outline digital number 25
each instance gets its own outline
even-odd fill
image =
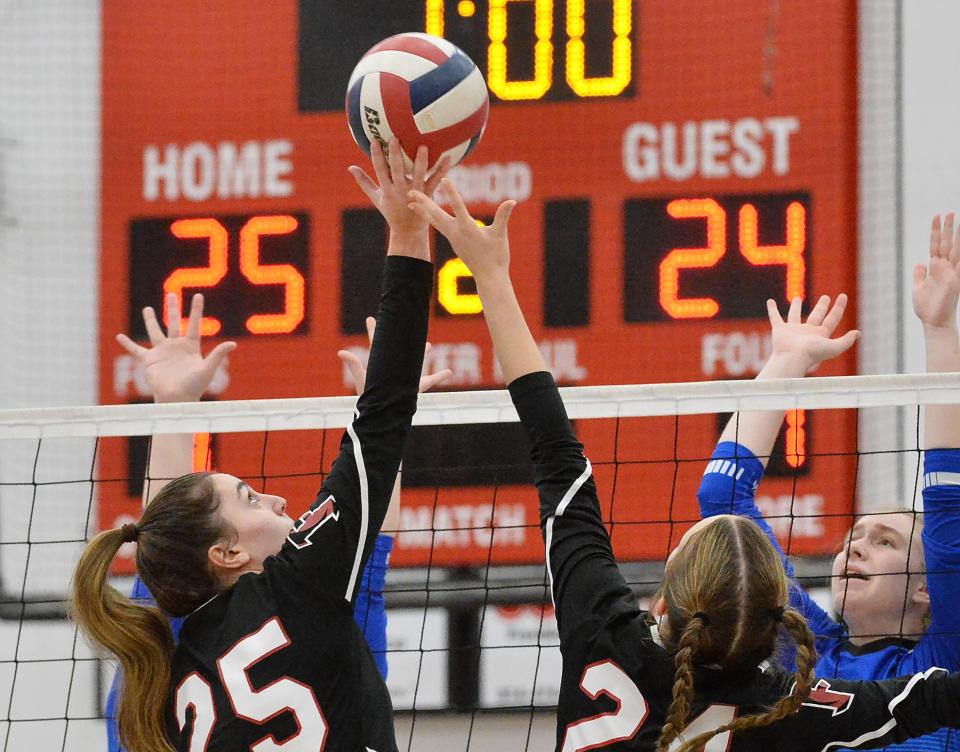
[[[253,285],[282,285],[284,289],[284,310],[279,313],[251,315],[246,322],[247,330],[253,334],[283,334],[291,332],[300,324],[305,314],[305,281],[302,275],[294,266],[287,264],[260,265],[260,237],[268,235],[284,235],[296,231],[299,222],[292,216],[286,215],[255,216],[248,220],[240,232],[240,271]],[[228,271],[228,232],[221,222],[212,218],[181,219],[172,223],[170,230],[175,237],[187,239],[209,239],[209,263],[206,267],[179,268],[172,272],[164,282],[164,300],[168,292],[176,294],[183,304],[183,290],[187,288],[212,288],[222,281]],[[201,335],[211,336],[221,332],[221,322],[216,318],[206,316],[201,319]],[[163,319],[169,325],[168,311],[164,302]]]

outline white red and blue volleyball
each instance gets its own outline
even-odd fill
[[[456,165],[473,150],[481,138],[488,117],[489,97],[483,75],[471,59],[457,47],[444,39],[423,33],[403,33],[388,38],[371,48],[359,61],[349,80],[346,99],[348,121],[354,140],[369,156],[372,140],[376,139],[385,147],[392,136],[398,137],[409,170],[420,145],[427,145],[431,166],[446,154]]]

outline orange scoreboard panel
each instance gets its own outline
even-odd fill
[[[205,294],[207,345],[229,336],[241,344],[211,388],[215,399],[342,395],[351,391],[335,351],[365,347],[364,317],[375,310],[385,237],[384,225],[346,171],[364,158],[350,137],[342,105],[350,70],[366,49],[392,33],[421,30],[447,37],[481,65],[491,92],[490,122],[478,148],[453,176],[475,215],[490,217],[501,199],[520,201],[511,226],[515,281],[536,338],[559,382],[568,385],[668,382],[753,377],[769,348],[764,300],[856,291],[856,3],[852,0],[768,4],[747,0],[277,0],[171,0],[156,4],[105,0],[103,16],[103,117],[100,379],[103,403],[145,400],[143,379],[112,339],[121,330],[142,338],[141,307],[161,304],[164,291]],[[535,563],[542,560],[535,496],[523,465],[527,452],[518,426],[418,428],[405,461],[403,523],[393,562],[401,566]],[[592,459],[620,559],[659,559],[696,511],[695,491],[722,418],[695,416],[622,421],[581,421],[578,427]],[[854,493],[855,417],[846,411],[792,414],[759,499],[794,553],[827,554],[844,532]],[[471,279],[441,239],[435,239],[437,271],[428,368],[454,370],[451,389],[502,388]],[[319,434],[214,436],[213,465],[287,496],[295,513],[305,509],[339,442]],[[112,526],[137,513],[145,440],[110,441],[101,450],[100,525]],[[824,367],[823,374],[853,373],[853,354]]]

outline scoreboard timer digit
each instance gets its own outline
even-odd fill
[[[163,304],[164,292],[207,297],[203,330],[211,345],[224,336],[241,341],[210,398],[239,399],[347,394],[351,390],[335,354],[341,348],[366,348],[364,318],[376,310],[387,231],[384,222],[353,183],[345,168],[364,159],[350,138],[342,105],[350,71],[367,48],[395,32],[420,31],[444,36],[473,57],[487,78],[492,104],[487,132],[475,153],[451,174],[475,216],[489,220],[502,199],[520,201],[511,223],[512,266],[518,292],[548,364],[563,385],[647,383],[753,377],[770,350],[765,302],[856,292],[856,3],[852,0],[765,5],[745,0],[408,0],[337,3],[309,0],[273,5],[175,0],[162,4],[104,3],[100,397],[103,403],[146,400],[142,380],[112,340],[118,330],[143,338],[140,309]],[[514,426],[420,428],[405,463],[403,526],[393,561],[400,566],[475,566],[542,562],[536,496],[516,458],[527,456],[522,430]],[[606,499],[616,491],[611,516],[615,548],[623,560],[661,559],[685,521],[697,518],[696,489],[724,416],[581,422],[578,426]],[[758,500],[794,553],[827,555],[846,529],[854,495],[856,422],[850,411],[790,412]],[[428,368],[454,370],[451,389],[502,388],[473,279],[442,237],[434,236],[435,274]],[[328,466],[337,443],[280,434],[214,436],[213,465],[287,496],[296,515],[313,497],[320,468]],[[99,524],[105,528],[139,515],[137,483],[103,483]],[[107,440],[100,455],[100,477],[119,480],[142,473],[143,446]],[[827,374],[853,373],[855,358],[849,353],[822,369]]]
[[[635,0],[419,0],[393,0],[386,14],[382,0],[360,0],[336,5],[322,0],[306,0],[299,4],[299,103],[301,111],[340,111],[343,106],[343,88],[356,61],[373,45],[396,32],[416,30],[448,39],[466,53],[482,70],[494,102],[572,101],[580,99],[631,98],[635,90],[635,54],[638,37]]]

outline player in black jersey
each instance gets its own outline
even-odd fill
[[[755,522],[728,514],[701,521],[689,530],[671,555],[653,612],[662,619],[640,610],[617,565],[601,514],[590,464],[568,421],[560,395],[524,320],[510,280],[507,223],[515,201],[501,204],[490,227],[477,226],[450,181],[442,183],[455,214],[451,216],[423,193],[411,192],[412,206],[444,234],[474,276],[497,357],[519,415],[529,435],[539,495],[548,573],[560,632],[563,669],[558,709],[557,749],[566,752],[591,749],[666,750],[821,752],[842,747],[874,748],[946,726],[960,726],[960,676],[936,668],[911,677],[875,682],[824,680],[813,676],[813,637],[802,616],[788,607],[788,583],[778,554]],[[767,664],[782,627],[797,641],[799,670],[793,674]]]
[[[245,482],[224,473],[196,473],[173,480],[156,495],[137,523],[100,533],[86,547],[75,572],[73,591],[74,613],[87,635],[120,659],[125,683],[118,721],[124,747],[138,752],[264,749],[389,752],[396,749],[388,690],[352,614],[357,585],[387,509],[416,402],[425,346],[432,276],[427,223],[407,208],[407,191],[415,187],[431,193],[446,167],[442,165],[428,179],[426,150],[418,153],[412,178],[405,177],[399,147],[390,149],[389,164],[374,144],[374,164],[379,186],[357,166],[350,169],[356,181],[387,220],[390,232],[381,299],[364,388],[352,422],[341,440],[341,450],[310,509],[295,522],[285,515],[284,499],[254,492]],[[136,566],[161,611],[134,604],[105,583],[110,563],[122,543],[136,541]],[[187,616],[175,649],[166,616]]]

